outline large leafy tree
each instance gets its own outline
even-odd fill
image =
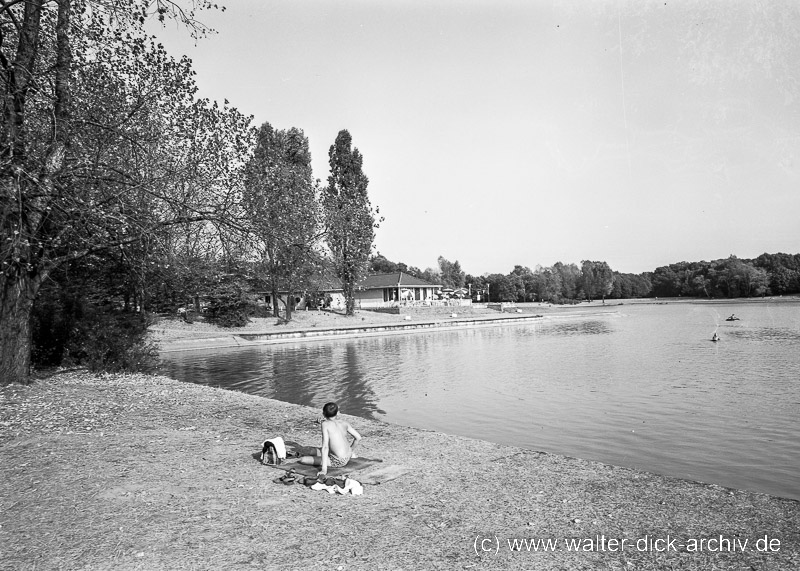
[[[558,265],[560,261],[552,268],[547,268],[544,272],[544,293],[543,297],[549,301],[559,303],[563,302],[566,299],[573,299],[565,293],[567,288],[564,281],[565,277],[564,273],[560,269]]]
[[[0,6],[0,103],[3,120],[0,129],[0,383],[27,382],[30,362],[30,312],[42,283],[56,268],[73,261],[112,252],[146,256],[153,252],[167,228],[210,220],[226,225],[233,204],[241,154],[248,148],[248,120],[234,110],[194,99],[195,89],[189,60],[172,60],[142,29],[152,3],[145,0],[3,0]],[[157,2],[155,8],[161,18],[176,12],[191,24],[193,15],[168,2]]]
[[[581,277],[585,296],[590,301],[599,297],[604,301],[606,296],[610,294],[613,288],[614,280],[614,276],[613,272],[606,262],[583,260],[581,267]]]
[[[568,264],[564,264],[561,262],[556,262],[552,269],[559,274],[561,283],[561,294],[564,299],[571,300],[576,299],[581,275],[581,271],[576,264],[572,263]]]
[[[401,269],[401,266],[405,268],[405,264],[399,263],[395,263],[389,260],[378,251],[375,255],[370,258],[370,272],[375,274],[390,273],[401,271],[406,271]]]
[[[461,269],[460,263],[456,260],[455,262],[451,262],[442,256],[439,256],[437,260],[439,267],[440,279],[443,286],[455,289],[464,287],[465,282],[465,274]]]
[[[519,265],[515,265],[514,269],[512,270],[511,274],[516,277],[515,283],[518,290],[517,297],[519,301],[523,302],[534,301],[536,296],[537,281],[533,273],[530,268]]]
[[[348,130],[341,130],[329,151],[330,174],[322,198],[327,243],[333,259],[336,274],[342,282],[343,291],[346,301],[346,315],[353,315],[355,307],[354,289],[357,283],[366,274],[375,234],[377,209],[373,209],[367,194],[368,180],[362,169],[364,159],[358,150],[352,146],[352,138]]]
[[[508,275],[498,274],[491,274],[484,277],[484,281],[487,291],[487,301],[498,302],[507,302],[516,301],[517,292],[514,284]]]
[[[288,291],[287,299],[292,300],[297,287],[314,272],[316,256],[314,248],[319,239],[320,213],[316,184],[313,178],[308,140],[300,129],[276,130],[266,122],[258,131],[255,151],[247,165],[243,203],[249,223],[269,279],[268,284],[272,292],[275,315],[278,315],[278,291]],[[286,319],[291,320],[292,303],[286,303]]]

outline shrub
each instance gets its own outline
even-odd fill
[[[124,312],[107,304],[101,308],[93,306],[78,297],[62,290],[56,294],[51,290],[37,300],[32,315],[32,362],[35,367],[50,367],[62,365],[85,366],[93,370],[121,371],[126,370],[143,372],[154,369],[157,363],[157,352],[155,346],[147,341],[148,318],[140,313]]]
[[[140,372],[153,370],[156,366],[158,354],[155,346],[147,340],[147,329],[150,321],[145,314],[93,309],[85,312],[83,318],[76,322],[65,351],[64,360],[67,364],[82,365],[94,370],[115,371],[123,370]]]
[[[76,321],[82,313],[80,305],[74,298],[63,294],[59,296],[57,291],[46,290],[37,300],[33,307],[31,321],[31,332],[32,338],[31,357],[34,367],[48,367],[57,366],[61,364],[67,344]]]
[[[241,327],[249,323],[249,316],[254,312],[255,301],[248,295],[247,291],[239,281],[232,279],[220,280],[208,298],[209,304],[206,313],[206,320],[222,327]]]

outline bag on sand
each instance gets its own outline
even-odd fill
[[[266,465],[280,465],[286,458],[286,448],[282,437],[276,437],[274,438],[265,440],[262,445],[261,462]]]

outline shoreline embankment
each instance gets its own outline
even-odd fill
[[[14,569],[490,569],[787,569],[800,567],[800,505],[798,501],[412,428],[345,416],[364,435],[359,455],[384,460],[382,465],[402,468],[398,478],[365,487],[362,496],[341,496],[272,481],[282,473],[257,461],[263,439],[278,436],[308,445],[319,442],[318,410],[264,398],[147,375],[100,375],[68,370],[26,385],[0,388],[0,567]]]
[[[381,335],[392,335],[437,330],[457,329],[526,323],[542,319],[543,315],[535,315],[492,318],[488,317],[459,318],[455,316],[447,320],[419,320],[415,322],[405,322],[326,328],[307,328],[276,332],[266,331],[258,331],[210,337],[178,339],[159,343],[159,351],[165,353],[200,349],[240,347],[262,344],[290,343],[300,341],[318,341],[339,338],[348,338]]]

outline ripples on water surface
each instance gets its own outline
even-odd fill
[[[548,318],[529,324],[302,343],[166,355],[166,372],[178,379],[228,388],[316,408],[334,399],[346,413],[529,448],[569,455],[800,499],[800,486],[796,474],[800,466],[800,304],[787,303],[627,305],[588,310],[584,316]],[[727,323],[723,317],[734,310],[742,320]],[[718,343],[709,342],[715,329],[723,339]]]

